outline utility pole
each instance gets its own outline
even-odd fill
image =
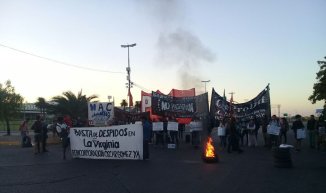
[[[128,67],[126,68],[127,74],[127,82],[128,80],[127,86],[128,90],[129,102],[129,113],[130,111],[130,105],[131,107],[130,100],[131,94],[130,90],[132,86],[132,84],[130,74],[131,70],[130,65],[129,50],[130,47],[132,47],[136,46],[136,43],[132,44],[121,45],[122,48],[127,48],[128,50]]]
[[[207,81],[204,80],[200,82],[203,82],[205,85],[205,94],[206,92],[206,83],[209,83],[211,81],[209,80],[205,80]]]

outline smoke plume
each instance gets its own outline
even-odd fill
[[[177,68],[177,74],[181,88],[182,89],[189,89],[194,87],[198,90],[204,90],[201,81],[205,79],[200,74],[200,69],[205,68],[205,65],[215,61],[215,54],[201,42],[200,38],[194,34],[184,26],[185,12],[186,5],[184,4],[188,1],[183,2],[179,0],[169,0],[151,1],[143,0],[150,11],[154,15],[155,22],[158,27],[159,34],[156,46],[157,48],[157,55],[155,64],[159,64],[164,67],[173,67]]]

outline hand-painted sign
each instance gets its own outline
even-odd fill
[[[122,125],[106,127],[91,127],[75,128],[71,128],[70,133],[71,152],[73,158],[103,159],[125,159],[138,160],[143,159],[143,132],[141,124],[131,124],[129,125]]]

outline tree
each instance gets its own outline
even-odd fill
[[[320,68],[319,72],[315,73],[317,74],[316,79],[317,79],[317,83],[314,84],[313,89],[313,93],[309,98],[309,99],[314,105],[317,101],[321,101],[324,100],[324,106],[323,115],[326,115],[325,112],[326,114],[326,61],[318,61],[316,62],[319,64]],[[325,59],[326,60],[326,57],[324,57]]]
[[[35,106],[41,110],[41,112],[43,115],[44,117],[47,108],[49,105],[44,98],[40,97],[38,97],[37,102],[36,101]]]
[[[140,106],[141,107],[140,101],[136,101],[135,103],[135,107],[137,114],[140,110]]]
[[[121,107],[123,107],[124,112],[125,110],[128,105],[127,101],[125,100],[127,99],[123,99],[121,103],[120,102]]]
[[[17,115],[21,109],[23,102],[23,97],[18,94],[15,93],[15,90],[10,81],[6,81],[4,85],[0,84],[0,119],[5,121],[6,123],[7,131],[7,135],[11,135],[10,126],[10,119]]]
[[[88,97],[87,96],[82,94],[82,89],[78,94],[77,96],[73,93],[70,91],[63,92],[62,96],[56,96],[52,98],[52,102],[54,102],[54,104],[52,104],[50,108],[53,113],[58,114],[64,115],[68,115],[72,118],[75,119],[79,117],[83,120],[86,120],[88,116],[88,102],[90,102],[93,100],[98,98],[98,96],[94,95],[92,95]]]

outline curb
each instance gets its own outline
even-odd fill
[[[16,140],[12,140],[12,141],[0,141],[0,146],[21,146],[21,142]],[[55,138],[53,139],[49,139],[47,140],[47,144],[60,144],[61,142],[59,138]],[[1,140],[1,137],[0,139]]]

